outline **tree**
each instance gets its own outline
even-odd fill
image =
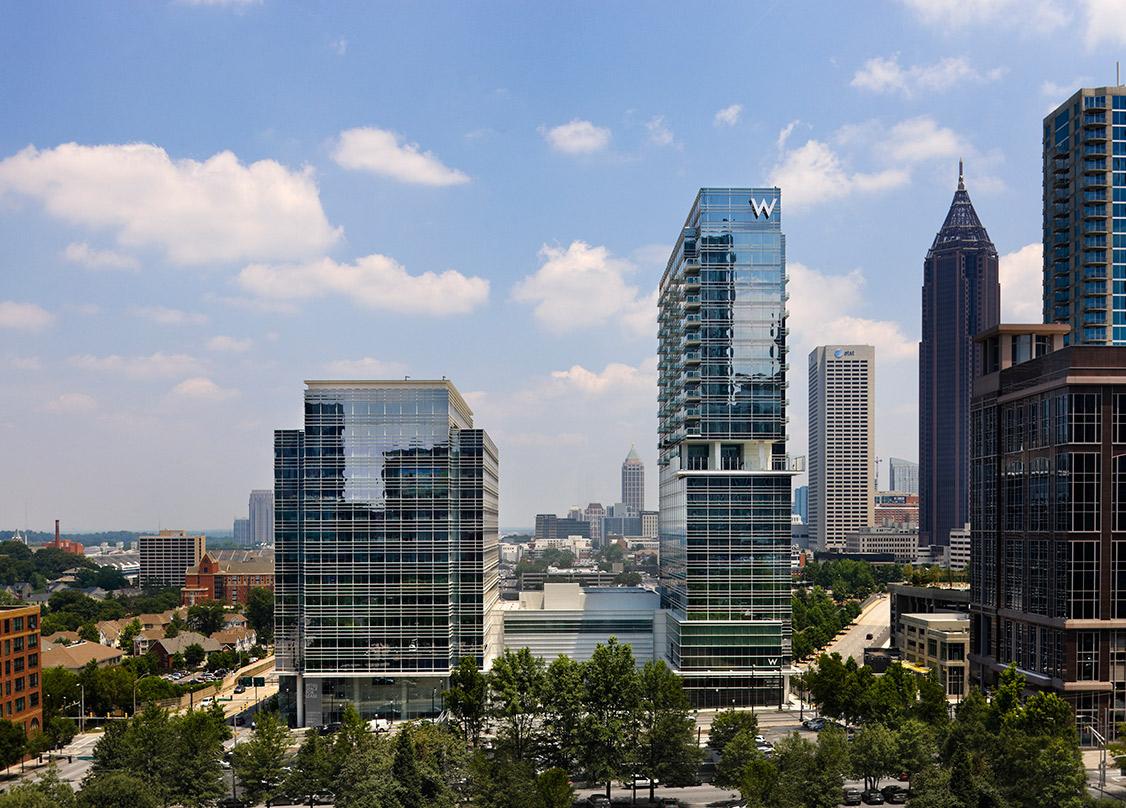
[[[816,773],[816,746],[793,732],[775,744],[773,761],[778,771],[778,778],[772,794],[772,808],[804,808],[808,805],[818,804],[811,800]],[[834,805],[841,794],[838,788],[832,796]]]
[[[265,712],[258,715],[255,728],[251,739],[234,747],[232,755],[232,767],[245,796],[253,805],[276,795],[284,778],[283,764],[288,742],[288,732],[275,713]]]
[[[777,767],[770,761],[760,754],[756,757],[751,758],[743,772],[742,779],[738,787],[746,808],[774,808],[775,804],[773,796],[778,784],[779,774]]]
[[[864,779],[866,788],[877,788],[881,779],[895,770],[898,751],[897,740],[894,732],[881,724],[874,724],[863,729],[856,737],[851,746],[851,759],[854,776]]]
[[[313,807],[315,795],[324,794],[333,788],[333,768],[326,743],[316,731],[309,731],[293,759],[290,775],[286,778],[283,790],[291,795],[303,797]]]
[[[543,808],[569,808],[574,804],[575,794],[567,773],[563,769],[551,768],[538,775],[535,784],[537,793]]]
[[[717,785],[726,788],[742,788],[745,772],[750,764],[755,760],[762,757],[762,753],[758,750],[754,735],[751,731],[744,729],[739,732],[724,745],[722,755],[717,765],[714,780]]]
[[[717,712],[714,717],[709,730],[708,745],[722,755],[724,748],[736,735],[745,730],[752,736],[758,735],[758,720],[753,712],[730,709],[726,709]]]
[[[914,708],[914,716],[931,727],[938,729],[944,728],[949,721],[949,704],[947,700],[946,690],[940,679],[937,669],[932,669],[927,676],[919,680],[918,685],[919,700]]]
[[[693,782],[702,754],[696,740],[694,718],[680,677],[671,671],[663,660],[651,660],[644,665],[638,677],[640,695],[638,717],[640,728],[635,756],[639,771],[648,775],[650,780],[650,801],[654,803],[654,779],[668,785],[685,785]]]
[[[807,804],[811,808],[834,808],[838,805],[845,777],[851,771],[851,759],[848,739],[844,731],[836,727],[825,727],[818,736],[813,768],[808,789]]]
[[[546,666],[542,660],[532,655],[527,647],[518,650],[506,649],[494,662],[488,678],[490,714],[501,723],[501,738],[511,745],[515,760],[525,761],[530,757],[532,732],[543,710],[543,693],[546,676]]]
[[[363,753],[371,743],[372,734],[368,727],[359,714],[354,705],[349,702],[344,706],[341,717],[341,726],[333,735],[330,756],[333,762],[334,780],[339,780],[339,774],[344,768],[346,761],[352,757]]]
[[[63,712],[66,705],[79,701],[79,677],[73,672],[61,667],[43,668],[41,679],[42,696],[44,720],[48,721],[50,717]]]
[[[51,740],[54,748],[60,748],[69,744],[77,733],[77,725],[74,720],[68,717],[56,715],[46,721],[46,733]]]
[[[898,749],[897,756],[900,770],[907,773],[910,780],[921,771],[934,764],[938,756],[938,749],[934,731],[927,725],[915,718],[905,722],[896,733]]]
[[[913,794],[910,801],[912,808],[965,808],[965,804],[951,791],[951,771],[933,764],[924,768],[912,778],[911,787]]]
[[[23,726],[12,722],[6,719],[0,719],[0,769],[6,768],[20,761],[24,754],[27,744],[27,740]]]
[[[205,601],[188,607],[187,624],[189,628],[202,634],[209,636],[215,632],[221,630],[226,620],[224,605],[216,601]]]
[[[38,731],[34,731],[28,737],[27,741],[26,754],[33,757],[40,757],[45,753],[54,748],[54,743],[52,739],[46,732]]]
[[[478,808],[542,808],[542,799],[538,790],[535,769],[529,762],[518,760],[503,749],[492,760],[482,753],[475,754],[471,764],[471,781],[473,785],[474,805]]]
[[[129,654],[133,653],[135,640],[142,631],[142,625],[139,619],[132,619],[122,630],[118,638],[118,646]]]
[[[59,778],[56,765],[52,764],[35,781],[26,781],[16,784],[5,794],[0,796],[0,808],[73,808],[75,801],[73,789]]]
[[[410,726],[405,726],[400,730],[396,739],[394,757],[392,765],[392,777],[397,787],[397,796],[402,808],[423,808],[422,788]]]
[[[173,724],[176,762],[170,784],[174,801],[190,807],[209,805],[224,794],[225,788],[221,763],[224,741],[230,738],[231,731],[225,720],[222,708],[213,703],[209,708],[189,711],[177,717]]]
[[[267,644],[273,642],[274,606],[274,595],[270,589],[263,587],[252,587],[248,593],[246,608],[246,616],[251,627],[255,631],[258,641]]]
[[[869,722],[878,722],[890,727],[898,726],[909,712],[915,707],[918,691],[917,676],[906,669],[899,663],[893,662],[882,676],[876,677],[861,698],[864,719]]]
[[[77,802],[78,808],[119,808],[124,805],[133,808],[161,808],[162,803],[145,780],[122,771],[110,773],[90,781],[79,793]]]
[[[638,677],[631,648],[618,642],[612,635],[606,644],[597,645],[591,659],[582,666],[582,678],[586,712],[579,723],[579,762],[591,780],[606,782],[607,799],[610,795],[611,782],[615,777],[626,774],[630,764],[633,741],[636,735],[639,701]]]
[[[202,646],[198,643],[191,643],[184,649],[184,662],[191,668],[196,668],[204,661],[206,654]]]
[[[546,760],[552,765],[570,772],[577,766],[579,747],[578,725],[584,709],[583,664],[561,655],[549,665],[546,671],[544,690],[544,716],[543,723]]]
[[[449,678],[450,687],[444,694],[446,706],[458,721],[469,743],[475,748],[484,726],[488,701],[488,688],[486,676],[480,672],[473,657],[463,657]]]

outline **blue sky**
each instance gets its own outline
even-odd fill
[[[791,277],[791,452],[805,453],[805,361],[810,347],[827,342],[869,342],[878,348],[878,454],[914,458],[921,261],[949,205],[961,156],[971,196],[1001,255],[1004,317],[1039,320],[1040,120],[1080,84],[1109,84],[1126,35],[1126,3],[1115,0],[945,0],[850,4],[710,3],[695,12],[681,4],[418,3],[391,5],[213,2],[9,3],[0,7],[0,311],[0,527],[46,528],[56,516],[70,529],[223,528],[244,511],[248,491],[270,485],[272,429],[299,426],[302,378],[448,375],[460,387],[502,451],[502,525],[529,525],[535,512],[618,498],[618,467],[633,442],[648,464],[650,505],[656,507],[654,288],[696,190],[701,185],[781,184]]]

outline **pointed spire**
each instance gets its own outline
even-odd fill
[[[631,444],[630,450],[624,462],[625,463],[640,463],[641,461],[639,456],[636,451],[634,444]]]
[[[965,187],[964,176],[964,162],[959,159],[959,172],[958,185],[947,216],[932,245],[931,250],[942,248],[973,247],[994,247],[976,212]]]

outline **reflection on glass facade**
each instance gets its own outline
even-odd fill
[[[312,725],[335,720],[344,703],[352,700],[366,717],[428,714],[444,688],[444,678],[461,657],[471,656],[484,666],[497,651],[498,549],[497,526],[498,469],[496,448],[484,430],[473,429],[471,411],[449,381],[343,382],[306,382],[304,430],[280,430],[275,433],[276,551],[276,630],[278,669],[283,678],[283,704],[296,724]]]
[[[783,695],[783,675],[790,663],[790,516],[791,475],[786,454],[786,313],[785,238],[781,231],[781,204],[779,188],[706,189],[700,190],[661,281],[659,307],[659,448],[662,605],[667,611],[667,661],[685,677],[686,687],[699,707],[778,703]]]

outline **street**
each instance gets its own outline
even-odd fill
[[[886,594],[880,594],[878,598],[868,605],[850,626],[824,649],[825,653],[839,653],[843,658],[851,657],[859,664],[863,664],[864,647],[884,645],[889,638],[890,620],[890,597]]]

